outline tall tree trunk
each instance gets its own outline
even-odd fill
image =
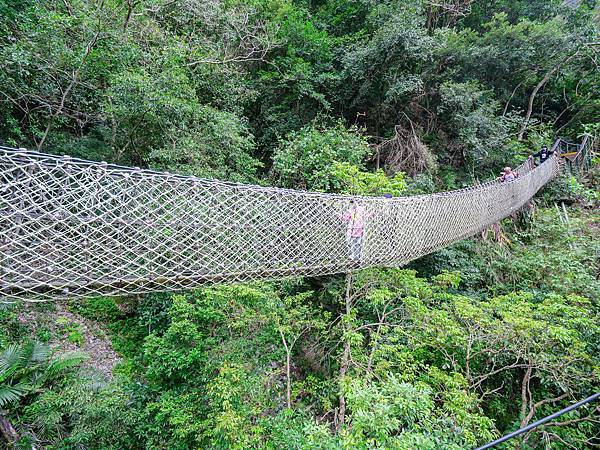
[[[78,67],[72,71],[72,76],[69,84],[66,89],[62,93],[61,98],[58,106],[56,110],[49,119],[44,132],[39,142],[36,143],[36,149],[40,152],[49,134],[55,120],[62,112],[65,106],[66,101],[69,94],[77,84],[79,79],[80,73],[87,61],[87,59],[98,40],[100,35],[100,31],[97,31],[90,42],[86,46],[85,52]]]
[[[287,408],[291,408],[291,370],[290,368],[291,364],[291,349],[288,345],[287,341],[283,332],[279,330],[282,342],[285,348],[286,354],[286,400]]]
[[[527,369],[523,377],[521,387],[521,420],[520,427],[522,428],[526,426],[528,422],[527,411],[530,406],[531,401],[529,384],[531,379],[533,368],[531,361],[529,361]],[[515,450],[521,450],[521,444],[520,440],[515,443]]]
[[[527,112],[518,135],[518,140],[522,140],[524,133],[526,130],[533,111],[533,105],[535,97],[541,88],[547,83],[554,73],[560,69],[562,65],[567,63],[570,60],[577,55],[577,51],[574,54],[568,57],[564,61],[558,63],[550,69],[535,87],[531,94],[529,98]]]
[[[349,366],[350,354],[350,344],[346,339],[345,341],[340,366],[339,378],[340,384],[339,405],[339,409],[336,430],[337,432],[341,431],[345,421],[346,403],[342,385]],[[351,309],[350,303],[352,280],[352,272],[348,272],[346,275],[345,308],[345,315],[349,316]]]

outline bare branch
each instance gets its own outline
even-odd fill
[[[383,159],[386,171],[394,173],[401,171],[413,176],[429,169],[433,167],[433,158],[429,150],[419,137],[411,121],[407,118],[408,122],[410,126],[410,130],[398,125],[394,129],[395,134],[393,138],[383,141],[376,147],[378,156]]]

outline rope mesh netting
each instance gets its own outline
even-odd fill
[[[520,176],[512,182],[490,182],[471,188],[429,195],[395,198],[356,197],[236,184],[129,168],[8,148],[0,148],[0,301],[33,301],[105,295],[125,295],[188,289],[212,282],[228,282],[330,274],[374,266],[399,266],[442,247],[479,232],[520,208],[560,170],[557,155],[531,171],[527,163],[518,169]]]

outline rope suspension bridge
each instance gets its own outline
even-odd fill
[[[527,162],[518,168],[519,177],[510,182],[492,181],[462,190],[393,199],[329,194],[238,184],[126,167],[0,146],[0,302],[33,301],[184,290],[210,283],[332,274],[368,267],[396,267],[479,232],[513,213],[530,200],[540,189],[560,172],[560,157],[555,155],[537,167]],[[363,220],[359,254],[349,249],[349,224],[345,217],[352,208],[360,209]],[[584,161],[582,154],[590,151],[591,141],[586,138],[569,161]],[[559,139],[552,149],[560,151],[562,143]]]

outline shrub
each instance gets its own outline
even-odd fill
[[[339,121],[335,126],[327,128],[315,125],[308,126],[297,132],[293,132],[280,141],[273,157],[272,177],[276,183],[284,187],[297,188],[320,191],[330,191],[335,188],[334,177],[330,169],[335,162],[346,162],[363,169],[363,159],[368,155],[370,151],[366,138],[355,127],[348,129]]]

